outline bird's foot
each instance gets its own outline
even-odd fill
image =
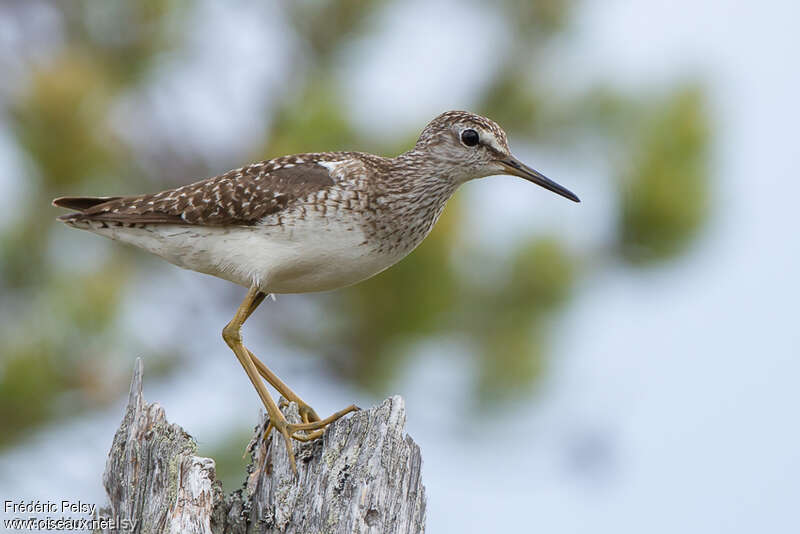
[[[313,410],[307,404],[303,403],[305,409],[302,413],[303,423],[289,423],[282,412],[278,412],[278,416],[274,421],[271,417],[263,436],[265,441],[268,437],[273,428],[283,436],[292,470],[296,474],[296,465],[293,447],[291,443],[291,439],[303,442],[307,442],[320,438],[328,425],[349,413],[361,409],[353,404],[339,411],[324,419],[320,419]],[[287,406],[288,402],[281,402],[281,407]],[[311,421],[307,420],[312,416],[317,419]]]
[[[298,411],[303,423],[313,423],[321,420],[313,408],[311,407],[301,399],[298,397],[291,400],[298,406]],[[282,396],[279,401],[279,407],[282,409],[287,408],[291,403]]]

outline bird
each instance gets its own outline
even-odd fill
[[[320,437],[328,424],[357,409],[353,404],[323,419],[242,343],[241,327],[268,295],[327,291],[355,284],[384,271],[411,253],[431,231],[449,199],[460,185],[474,179],[503,174],[520,177],[578,203],[577,195],[515,158],[509,148],[505,131],[493,120],[464,110],[441,113],[425,126],[413,148],[392,158],[362,152],[344,151],[294,154],[255,163],[209,178],[161,192],[131,196],[65,197],[55,198],[52,205],[74,211],[57,218],[68,226],[89,231],[145,250],[183,268],[215,276],[247,288],[246,296],[222,332],[223,339],[237,357],[266,408],[269,419],[265,438],[273,428],[283,436],[292,470],[297,471],[291,440],[308,441]],[[274,387],[288,402],[296,402],[302,423],[289,423],[272,398],[264,382]]]

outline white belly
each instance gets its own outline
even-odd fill
[[[106,228],[86,228],[96,233],[142,248],[184,268],[213,275],[247,287],[255,286],[267,293],[300,293],[330,290],[356,283],[377,274],[400,260],[405,254],[396,255],[377,254],[360,228],[354,224],[350,229],[341,224],[323,225],[308,229],[302,224],[289,231],[277,226],[271,227],[254,226],[226,228],[163,224],[147,226],[143,228],[110,227]]]

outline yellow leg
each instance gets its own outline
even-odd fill
[[[255,288],[251,288],[233,318],[222,331],[223,338],[236,355],[249,377],[266,408],[270,420],[265,437],[273,427],[283,435],[293,472],[297,473],[295,460],[290,438],[306,441],[320,437],[325,426],[346,414],[358,408],[353,405],[322,420],[317,415],[303,400],[287,386],[243,345],[241,335],[241,326],[267,295]],[[260,377],[265,379],[290,401],[297,403],[303,420],[302,424],[289,424],[270,395]],[[316,431],[301,435],[297,431]]]
[[[254,363],[260,375],[280,393],[285,398],[290,402],[294,402],[297,404],[299,413],[304,423],[316,422],[321,420],[315,411],[287,385],[250,351],[245,347]],[[242,325],[263,301],[268,294],[258,291],[246,311],[242,320]],[[342,414],[332,420],[334,420],[350,412],[358,409],[356,406],[352,405],[344,410]]]
[[[312,408],[304,401],[262,362],[251,352],[247,350],[260,375],[269,383],[285,398],[290,402],[295,402],[298,406],[299,413],[304,423],[318,421],[321,419]],[[264,292],[258,291],[245,313],[242,322],[243,324],[268,295]]]
[[[269,368],[247,349],[246,349],[260,375],[278,391],[285,398],[290,402],[294,402],[298,405],[298,410],[303,421],[306,423],[321,420],[315,411],[272,372]]]

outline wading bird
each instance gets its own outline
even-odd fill
[[[355,409],[353,405],[323,419],[242,344],[241,326],[268,294],[326,291],[350,285],[380,273],[409,254],[428,235],[447,202],[461,183],[499,173],[521,177],[578,203],[578,196],[517,160],[509,150],[505,132],[492,120],[465,111],[449,111],[438,116],[425,127],[413,149],[390,159],[362,152],[328,152],[291,155],[251,164],[205,180],[153,194],[119,197],[64,197],[53,200],[53,205],[77,211],[59,218],[66,224],[147,250],[180,267],[220,277],[248,288],[247,296],[221,334],[246,371],[267,410],[270,426],[283,435],[292,467],[296,470],[291,438],[306,441],[320,437],[326,425]],[[290,401],[297,403],[303,423],[289,424],[274,402],[262,378]]]

